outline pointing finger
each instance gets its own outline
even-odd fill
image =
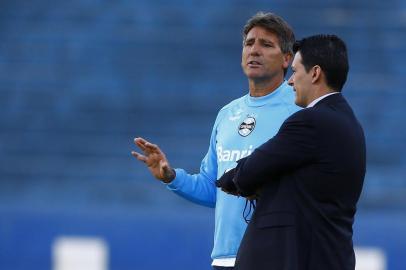
[[[136,138],[135,137],[134,142],[141,150],[145,151],[146,150],[145,143],[146,145],[146,141],[144,139],[140,138]]]
[[[148,142],[148,141],[141,137],[137,137],[133,140],[140,142],[144,144]]]
[[[147,142],[145,143],[145,147],[149,149],[150,150],[158,151],[160,150],[158,146],[158,145]]]

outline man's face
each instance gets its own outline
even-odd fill
[[[243,45],[242,58],[242,62],[241,64],[244,72],[249,80],[258,81],[264,81],[271,80],[284,73],[283,69],[288,67],[291,55],[282,53],[277,35],[268,31],[262,27],[256,26],[249,31]]]
[[[300,53],[301,52],[297,52],[294,57],[292,64],[292,74],[288,82],[289,85],[293,86],[294,90],[296,93],[296,97],[295,101],[296,105],[301,107],[305,107],[311,102],[312,96],[312,91],[311,93],[312,85],[312,73],[310,69],[307,73],[304,66],[302,63],[302,57]]]

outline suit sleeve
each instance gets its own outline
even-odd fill
[[[287,174],[311,162],[315,157],[316,142],[315,129],[309,110],[303,110],[294,114],[285,121],[276,135],[258,148],[249,156],[243,159],[239,160],[236,169],[236,173],[233,180],[239,192],[243,196],[251,196],[268,181],[277,180],[282,174]]]

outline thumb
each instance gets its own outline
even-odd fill
[[[165,174],[167,174],[171,169],[168,162],[166,161],[161,161],[160,164],[160,166]]]

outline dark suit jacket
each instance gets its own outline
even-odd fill
[[[235,270],[297,270],[301,269],[312,270],[352,270],[356,267],[352,239],[352,226],[358,200],[362,189],[366,163],[365,158],[366,152],[363,131],[352,110],[341,94],[334,94],[323,99],[313,107],[304,109],[294,114],[285,121],[276,135],[257,149],[248,157],[240,160],[236,168],[219,179],[220,185],[228,186],[232,180],[240,194],[247,196],[260,192],[255,211],[244,236],[237,257]]]

